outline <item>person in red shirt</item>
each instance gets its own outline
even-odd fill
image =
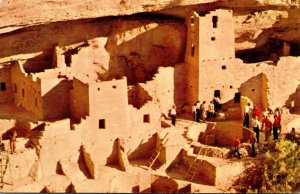
[[[271,131],[272,127],[272,123],[270,119],[270,114],[269,112],[268,116],[265,117],[262,122],[262,129],[266,130],[265,131],[265,141],[268,141]]]
[[[281,115],[278,109],[276,109],[274,117],[273,128],[273,134],[274,140],[277,140],[278,138],[278,130],[281,130]]]
[[[240,139],[237,135],[236,138],[234,140],[233,145],[234,143],[234,148],[233,153],[235,156],[236,152],[238,154],[238,158],[241,159],[240,148]]]
[[[259,121],[260,119],[260,117],[261,113],[258,107],[256,106],[254,106],[253,111],[253,117],[255,117],[256,116]]]

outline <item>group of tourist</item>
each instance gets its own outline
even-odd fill
[[[260,131],[264,131],[265,137],[264,141],[269,141],[270,134],[273,134],[273,139],[277,141],[281,132],[281,114],[279,108],[277,108],[273,111],[270,109],[265,111],[261,113],[260,109],[255,105],[252,110],[249,102],[244,109],[244,115],[243,126],[250,129],[250,122],[254,132],[255,133],[251,135],[250,140],[253,156],[256,157],[257,151],[257,145],[260,141]],[[216,112],[220,111],[222,107],[221,106],[220,97],[214,97],[214,99],[207,104],[204,100],[201,104],[199,100],[193,105],[192,109],[193,117],[193,121],[197,122],[214,121],[216,116]],[[240,137],[237,136],[233,141],[234,147],[233,154],[237,154],[238,158],[241,158],[240,150],[240,146],[241,142]],[[171,109],[170,113],[172,121],[172,125],[176,126],[175,125],[176,121],[176,109],[175,104]],[[294,127],[291,132],[286,135],[286,138],[290,140],[296,140],[296,133]]]
[[[281,131],[281,114],[279,108],[276,108],[274,112],[271,109],[270,111],[266,110],[266,111],[262,113],[263,118],[261,123],[260,120],[261,112],[257,106],[255,106],[251,111],[250,104],[249,104],[245,107],[244,112],[244,119],[243,126],[249,128],[250,124],[250,117],[252,117],[252,128],[256,135],[257,143],[259,143],[259,132],[264,130],[265,134],[265,141],[268,141],[271,134],[272,132],[273,134],[273,140],[277,140]]]
[[[214,97],[214,99],[207,104],[204,100],[201,104],[200,101],[198,101],[193,105],[192,110],[193,117],[193,121],[200,122],[205,122],[206,120],[210,121],[214,121],[214,120],[216,116],[216,111],[217,113],[220,109],[221,111],[221,105],[220,98],[218,97]]]
[[[261,113],[261,112],[257,106],[254,106],[252,110],[249,102],[248,104],[244,109],[244,117],[243,126],[249,128],[250,126],[250,119],[251,117],[253,131],[255,135],[250,136],[250,140],[253,156],[254,157],[256,157],[257,151],[257,145],[260,141],[260,131],[264,131],[265,136],[265,140],[263,141],[269,141],[269,136],[270,138],[271,133],[273,133],[273,139],[278,141],[279,135],[281,132],[281,114],[279,108],[276,108],[274,112],[270,109],[270,111],[266,110],[265,112]],[[234,153],[238,153],[238,158],[240,158],[240,155],[239,150],[236,146],[240,144],[237,143],[239,139],[237,136],[234,141]],[[261,114],[262,116],[262,121],[261,118]]]

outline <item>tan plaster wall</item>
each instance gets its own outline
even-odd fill
[[[6,89],[7,90],[3,90],[5,91],[0,90],[0,104],[3,103],[5,103],[13,101],[13,90],[11,82],[11,67],[9,66],[0,65],[0,83],[5,83]]]
[[[229,10],[223,10],[219,9],[215,11],[212,11],[204,16],[200,16],[195,12],[191,14],[188,18],[186,18],[188,29],[186,56],[187,86],[187,102],[191,105],[199,100],[201,101],[205,99],[208,101],[212,99],[214,90],[210,90],[215,87],[218,88],[223,82],[219,78],[219,76],[228,78],[224,72],[215,76],[216,70],[219,74],[221,66],[226,65],[234,58],[234,39],[232,17],[232,12]],[[212,20],[213,16],[217,16],[217,28],[213,28],[213,24]],[[194,53],[192,50],[194,44]],[[215,41],[210,39],[215,38]],[[217,66],[213,65],[217,63]],[[210,84],[216,84],[214,86]],[[194,18],[192,21],[191,17]]]
[[[70,111],[71,117],[77,121],[78,121],[82,118],[87,117],[85,116],[89,115],[89,89],[88,84],[84,83],[79,80],[75,78],[73,80],[73,88],[70,92]]]
[[[42,80],[42,86],[47,86],[51,85],[50,82],[54,83],[55,85],[52,89],[42,96],[43,100],[44,118],[49,119],[60,119],[64,118],[69,117],[70,113],[69,91],[71,90],[72,85],[71,81],[64,80],[58,79],[54,79],[52,80],[47,80],[45,84],[44,85],[44,80]]]
[[[83,155],[84,161],[90,174],[93,178],[96,178],[95,170],[95,166],[93,161],[92,160],[90,155],[86,150],[84,146],[81,146],[81,151]]]
[[[210,185],[215,185],[216,179],[216,166],[204,160],[200,161],[202,160],[199,158],[203,157],[201,156],[197,159],[196,163],[197,162],[199,166],[197,170],[198,170],[198,175],[194,177],[196,179],[201,177],[201,180]],[[186,165],[187,163],[188,167],[188,169],[193,162],[194,162],[195,158],[196,155],[192,156],[187,154],[184,154],[183,159]]]
[[[58,46],[55,46],[54,48],[52,62],[52,66],[55,68],[65,68],[66,66],[65,60],[64,49]]]
[[[159,67],[158,72],[154,75],[153,80],[145,82],[147,84],[138,84],[141,86],[148,92],[151,97],[153,102],[158,105],[161,113],[168,114],[171,107],[175,104],[179,113],[185,101],[186,84],[185,64],[177,64],[173,67]]]
[[[40,156],[39,158],[41,163],[42,169],[42,177],[46,177],[56,173],[57,165],[60,159],[66,158],[74,154],[78,154],[81,143],[81,139],[78,133],[74,131],[70,131],[70,120],[68,119],[59,121],[53,122],[45,127],[45,131],[42,138],[39,140],[41,147],[40,152]]]
[[[233,146],[233,141],[236,136],[238,136],[241,138],[243,137],[243,133],[242,129],[241,124],[238,123],[218,122],[216,126],[216,130],[215,134],[216,140],[216,145],[219,146],[229,147]]]
[[[300,76],[299,74],[300,66],[300,57],[281,57],[279,61],[278,62],[276,67],[269,67],[270,71],[266,71],[266,73],[268,80],[270,94],[270,105],[273,107],[283,106],[290,97],[296,90],[299,84],[299,80]],[[296,100],[296,98],[293,99]]]
[[[64,79],[58,78],[58,76],[61,72],[60,73],[60,69],[56,68],[57,69],[52,69],[46,70],[43,72],[33,74],[34,79],[41,80],[41,91],[43,107],[43,117],[46,119],[60,119],[68,117],[70,111],[69,104],[69,92],[72,86],[72,83],[66,79]]]
[[[174,104],[174,89],[175,91],[174,84],[174,67],[161,67],[158,69],[158,73],[154,74],[153,80],[146,82],[146,84],[140,84],[149,94],[152,98],[152,101],[157,103],[160,109],[160,112],[167,114],[169,110]]]
[[[191,105],[197,101],[198,100],[199,86],[199,66],[198,64],[200,63],[199,58],[200,49],[199,46],[199,16],[196,12],[192,12],[186,20],[187,30],[187,43],[185,57],[185,62],[187,82],[187,88],[186,98],[187,102]]]
[[[101,82],[97,82],[89,85],[89,103],[90,127],[97,129],[99,129],[99,119],[105,119],[105,128],[111,130],[117,131],[121,133],[128,130],[129,122],[129,110],[128,103],[127,84],[127,80],[124,76],[122,79],[118,80],[107,81]]]
[[[168,177],[156,176],[154,177],[153,175],[152,179],[151,188],[151,192],[158,193],[164,192],[169,193],[176,192],[178,189],[178,183],[172,179]]]
[[[232,15],[231,11],[219,9],[203,16],[199,16],[196,12],[192,13],[186,18],[186,22],[188,29],[186,54],[185,56],[187,80],[188,85],[186,95],[186,101],[191,104],[198,100],[202,101],[204,100],[208,101],[212,100],[215,90],[221,90],[221,101],[224,103],[232,101],[235,93],[240,91],[243,96],[249,97],[253,103],[263,109],[269,106],[274,107],[287,105],[287,101],[296,99],[296,95],[290,96],[295,92],[298,85],[299,59],[296,57],[281,57],[277,64],[273,65],[268,65],[267,63],[245,64],[240,59],[234,59],[234,36]],[[217,28],[213,28],[212,23],[212,16],[218,16]],[[195,46],[194,57],[192,57],[192,43]],[[191,17],[193,17],[194,24],[191,23],[192,21]],[[211,40],[211,37],[215,37],[215,40]]]
[[[291,95],[294,94],[299,83],[299,77],[298,73],[300,69],[299,67],[300,61],[300,57],[281,57],[276,66],[264,63],[254,64],[244,64],[239,60],[216,62],[206,62],[201,64],[201,72],[200,81],[201,83],[199,97],[202,100],[212,100],[215,90],[221,90],[221,101],[224,103],[233,100],[235,92],[239,92],[244,96],[248,97],[256,105],[263,109],[267,106],[276,107],[285,106],[290,99],[296,100],[296,97]],[[221,65],[226,65],[226,70],[221,69]]]
[[[30,75],[26,74],[22,68],[20,64],[16,64],[12,67],[11,72],[11,77],[12,85],[16,84],[17,88],[16,92],[14,92],[14,100],[16,105],[19,105],[24,108],[32,112],[33,112],[41,118],[43,118],[43,105],[41,93],[41,81],[39,78],[35,79]],[[22,88],[24,91],[24,97],[22,94]]]
[[[137,109],[131,106],[129,106],[130,123],[131,123],[130,127],[131,129],[142,130],[146,131],[147,130],[151,130],[160,128],[161,122],[161,116],[159,108],[154,102],[150,101],[139,109]],[[145,122],[144,121],[144,115],[149,115],[150,121],[149,123]]]
[[[210,12],[204,16],[200,16],[199,21],[199,58],[200,62],[208,60],[223,59],[229,59],[234,58],[235,55],[234,44],[233,21],[232,12],[233,11],[229,10],[218,9]],[[216,28],[213,28],[213,16],[217,16],[217,24]],[[211,40],[214,36],[215,40]]]

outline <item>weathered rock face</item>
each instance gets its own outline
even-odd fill
[[[129,83],[143,82],[152,79],[152,76],[156,73],[159,66],[170,66],[184,60],[185,45],[186,35],[184,23],[179,21],[179,22],[168,20],[163,21],[161,20],[155,21],[147,20],[135,20],[133,19],[127,20],[118,19],[113,22],[111,34],[108,39],[106,46],[107,51],[109,52],[111,57],[110,70],[109,77],[118,77],[126,75]]]
[[[41,0],[13,2],[6,0],[0,0],[0,62],[31,57],[23,55],[25,54],[41,52],[36,59],[45,63],[49,60],[53,45],[60,45],[64,46],[78,43],[98,37],[109,37],[107,48],[112,56],[110,64],[113,69],[116,63],[126,64],[132,67],[140,64],[144,66],[133,70],[138,77],[136,81],[147,80],[145,73],[152,72],[158,62],[163,66],[167,63],[171,65],[175,62],[182,62],[182,52],[185,48],[185,41],[186,33],[183,20],[192,9],[201,12],[206,12],[218,8],[234,9],[235,48],[238,52],[236,57],[240,57],[247,62],[254,62],[246,59],[259,52],[265,55],[273,51],[268,49],[274,41],[281,45],[283,41],[291,42],[294,55],[299,55],[300,36],[299,29],[300,18],[299,1],[265,1],[246,0],[240,1],[184,0],[180,1],[168,0],[135,1],[131,0],[109,1],[97,1],[93,0],[85,1],[76,0],[71,2],[64,0],[41,1]],[[129,15],[144,12],[152,12],[160,17],[163,15],[174,16],[178,19],[155,21],[151,18],[141,21],[139,16],[123,20],[110,18],[102,19],[91,19],[109,16]],[[250,52],[250,56],[244,54],[243,52]],[[126,70],[124,74],[133,73]],[[269,59],[261,57],[261,61]],[[20,55],[17,57],[9,57],[14,55]],[[128,41],[136,36],[133,41]],[[46,62],[39,59],[44,58]]]
[[[142,12],[146,12],[159,10],[177,6],[193,5],[203,3],[217,2],[222,0],[149,0],[145,1],[127,0],[116,0],[112,1],[100,0],[75,0],[71,1],[65,0],[49,0],[45,1],[41,0],[30,0],[20,1],[0,0],[0,33],[11,31],[22,27],[52,22],[81,19],[86,18],[93,18],[109,16],[128,15]]]

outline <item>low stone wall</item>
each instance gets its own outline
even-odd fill
[[[197,176],[195,176],[194,180],[196,179],[200,179],[206,183],[210,185],[215,185],[216,179],[216,167],[204,160],[201,161],[201,157],[198,158],[196,162],[198,163],[199,167],[198,172],[199,172]],[[187,171],[195,159],[195,155],[190,155],[186,153],[184,155],[183,153],[183,158],[184,164],[188,165],[187,166]]]
[[[243,162],[239,160],[238,161],[234,161],[223,159],[218,158],[204,157],[202,155],[197,158],[196,162],[198,163],[198,172],[197,176],[194,177],[194,180],[199,179],[207,184],[216,186],[218,188],[224,189],[228,189],[228,187],[233,179],[234,179],[244,171],[244,169]],[[188,166],[187,167],[186,171],[187,171],[194,161],[196,156],[195,154],[191,155],[190,155],[185,151],[184,150],[183,158],[184,164]]]
[[[225,158],[223,159],[231,158],[232,156],[232,149],[228,148],[223,148],[212,146],[204,145],[197,142],[198,143],[195,143],[191,146],[194,148],[193,153],[196,154],[198,153],[201,148],[200,155],[210,156],[208,157]],[[248,143],[242,143],[240,151],[241,155],[245,157],[245,156],[249,156],[249,155],[251,151],[251,145]]]
[[[85,147],[82,145],[80,149],[83,155],[84,160],[87,167],[91,176],[95,179],[97,177],[95,172],[96,172],[94,163],[91,158],[90,154],[86,151]]]
[[[191,146],[194,147],[194,152],[192,153],[197,154],[201,148],[200,155],[204,155],[211,157],[224,158],[228,158],[230,153],[231,153],[231,150],[227,148],[222,148],[210,146],[205,145],[198,143],[195,144]]]

